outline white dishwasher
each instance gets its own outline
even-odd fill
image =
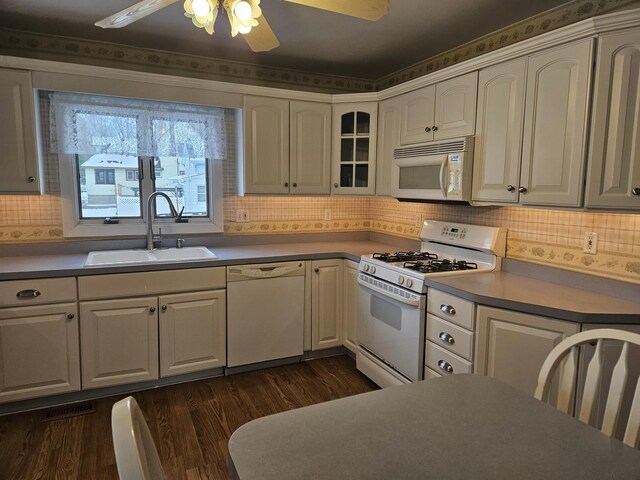
[[[284,262],[280,263],[234,266],[227,267],[227,366],[232,367],[302,355],[304,347],[304,286],[305,262]]]

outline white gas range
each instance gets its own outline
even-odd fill
[[[422,224],[420,252],[375,253],[361,257],[359,268],[358,333],[357,368],[382,387],[417,381],[423,379],[427,288],[425,278],[436,276],[469,274],[499,270],[506,246],[506,229],[427,220]]]

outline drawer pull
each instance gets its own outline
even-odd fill
[[[439,335],[440,340],[448,344],[454,344],[455,342],[454,338],[448,333],[446,332],[441,332]]]
[[[39,290],[31,289],[20,290],[16,295],[16,297],[20,299],[30,299],[35,298],[41,295],[41,293]]]
[[[453,367],[449,363],[444,360],[439,360],[438,363],[438,367],[442,370],[448,373],[453,373],[454,371]]]
[[[456,312],[455,308],[450,305],[443,304],[440,306],[440,310],[445,313],[452,315],[454,315],[457,313]]]

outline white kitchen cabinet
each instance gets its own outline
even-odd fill
[[[295,101],[263,97],[244,96],[244,193],[284,194],[292,193],[309,194],[330,194],[331,128],[331,106],[327,104]]]
[[[311,319],[312,323],[312,350],[319,350],[327,348],[342,346],[343,342],[343,302],[344,298],[343,285],[343,259],[338,259],[312,261],[311,299],[312,305]]]
[[[226,299],[225,290],[210,291],[159,296],[159,322],[160,376],[164,377],[224,366],[226,362]]]
[[[31,77],[31,73],[27,71],[4,69],[0,69],[0,125],[0,148],[3,152],[0,156],[0,193],[19,193],[34,194],[39,193],[41,184],[36,143],[35,115]]]
[[[640,29],[628,30],[601,35],[598,41],[597,61],[591,132],[591,137],[585,206],[589,208],[606,208],[624,210],[640,210],[640,34]]]
[[[483,306],[477,306],[477,319],[475,365],[475,373],[483,374],[505,382],[531,395],[535,392],[540,369],[549,352],[563,339],[579,331],[580,324],[507,310]]]
[[[520,202],[524,205],[540,205],[576,207],[582,205],[590,89],[593,60],[593,39],[587,39],[556,48],[549,49],[529,57],[527,79],[521,175],[521,180],[518,188]]]
[[[393,149],[400,144],[400,124],[401,104],[400,97],[394,97],[383,101],[379,103],[378,118],[377,153],[376,168],[376,195],[381,196],[391,196],[391,171],[393,160]]]
[[[139,298],[86,302],[80,302],[80,322],[82,353],[82,381],[83,389],[89,389],[158,379],[158,297],[143,297]]]
[[[357,104],[339,104],[333,106],[332,186],[331,194],[371,195],[375,193],[377,114],[377,103],[359,103]]]
[[[479,72],[478,91],[478,100],[474,160],[472,200],[478,202],[517,203],[520,173],[527,61],[525,57],[483,69]]]
[[[477,87],[478,75],[476,71],[468,74],[461,76],[419,89],[400,96],[401,106],[401,121],[400,144],[409,144],[469,135],[474,135],[475,129]]]
[[[81,390],[77,304],[73,302],[54,305],[46,305],[4,308],[0,309],[0,403],[9,402]]]
[[[357,348],[357,327],[358,305],[358,281],[359,263],[348,260],[344,260],[344,285],[343,314],[343,343],[346,348],[355,353]]]

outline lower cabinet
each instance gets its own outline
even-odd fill
[[[80,390],[80,372],[77,303],[72,303],[0,309],[0,403],[76,391]]]
[[[535,392],[539,371],[549,352],[563,339],[579,331],[580,324],[490,307],[477,306],[477,332],[475,362],[475,372],[499,379],[531,395]]]
[[[343,259],[332,259],[311,261],[312,272],[311,287],[311,317],[312,325],[311,348],[314,351],[343,345],[343,264]]]
[[[358,304],[358,273],[359,263],[345,259],[344,264],[344,278],[343,321],[343,344],[346,348],[355,353],[357,346],[357,326]]]

